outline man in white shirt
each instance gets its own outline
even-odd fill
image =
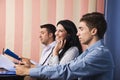
[[[22,61],[26,62],[28,65],[29,68],[29,65],[33,67],[37,65],[47,65],[51,55],[54,47],[56,43],[55,40],[55,33],[56,29],[54,25],[50,24],[43,24],[45,25],[41,25],[40,28],[40,37],[39,35],[40,40],[43,45],[43,49],[41,55],[41,57],[39,61],[39,64],[37,64],[31,60],[26,58],[22,58]],[[29,80],[30,78],[31,77],[27,76],[23,79],[25,80]]]
[[[40,40],[41,42],[44,46],[41,56],[39,63],[39,64],[46,65],[47,65],[47,63],[51,54],[54,47],[56,43],[55,40],[55,33],[56,29],[54,25],[50,24],[43,24],[45,25],[41,25],[40,28],[41,28],[40,31]]]
[[[40,37],[39,35],[40,40],[43,45],[43,50],[41,54],[41,58],[40,58],[38,66],[39,65],[47,65],[48,63],[49,58],[51,55],[53,49],[56,43],[55,40],[55,33],[56,29],[54,25],[50,24],[43,24],[45,25],[41,25],[40,28]],[[34,66],[38,65],[33,61],[27,58],[22,58],[22,62],[23,61],[29,65]]]

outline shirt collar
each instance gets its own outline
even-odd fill
[[[48,45],[48,46],[52,46],[52,47],[56,45],[56,41],[53,41],[53,42]]]
[[[97,47],[101,45],[104,45],[103,40],[104,39],[101,39],[99,40],[94,44],[90,46],[87,50],[90,51]]]
[[[45,47],[47,50],[50,49],[50,48],[55,46],[56,45],[56,41],[53,41],[53,42],[46,46]]]

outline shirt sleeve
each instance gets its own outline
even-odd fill
[[[59,64],[59,58],[57,54],[56,56],[52,56],[49,61],[49,65],[55,65]]]
[[[79,56],[79,51],[77,47],[72,47],[68,49],[64,54],[61,60],[60,61],[58,56],[52,56],[50,60],[49,59],[49,64],[52,65],[62,64],[66,64],[70,62],[72,60],[78,56]]]
[[[32,68],[30,71],[30,76],[36,77],[40,77],[44,76],[48,78],[49,79],[65,80],[69,80],[80,77],[93,75],[95,74],[99,74],[104,72],[109,71],[113,68],[111,61],[111,59],[109,55],[109,52],[106,50],[100,50],[102,49],[98,50],[99,49],[95,50],[94,50],[90,52],[83,53],[82,54],[82,55],[77,58],[69,63],[69,64],[62,65],[48,66],[40,66],[36,68]],[[86,56],[82,58],[81,56],[85,55],[84,54],[87,54],[87,55]],[[87,53],[90,53],[88,54]]]
[[[63,56],[60,61],[59,64],[66,64],[70,62],[72,60],[79,56],[79,51],[77,47],[72,47],[68,49]]]

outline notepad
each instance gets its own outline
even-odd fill
[[[15,67],[14,69],[15,64],[9,59],[7,59],[9,58],[1,54],[0,55],[0,68],[3,68],[9,71],[15,71]]]

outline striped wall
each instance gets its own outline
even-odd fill
[[[39,61],[40,54],[41,50],[42,50],[40,41],[39,40],[39,27],[41,24],[50,23],[54,24],[55,25],[59,20],[64,19],[69,19],[73,21],[76,25],[78,25],[80,17],[84,14],[88,12],[98,11],[103,13],[104,11],[104,0],[0,0],[0,49],[1,53],[3,48],[8,48],[10,49],[20,56],[24,56],[25,57],[30,58],[36,61]]]

